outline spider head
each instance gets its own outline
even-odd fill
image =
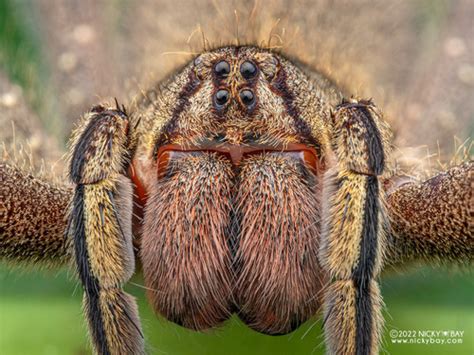
[[[215,146],[225,144],[255,146],[259,145],[279,147],[286,143],[298,141],[297,134],[286,112],[284,100],[275,92],[276,88],[275,84],[278,74],[282,73],[280,63],[274,54],[267,52],[262,52],[250,47],[227,47],[211,52],[202,54],[194,59],[189,69],[188,87],[190,95],[186,97],[187,102],[179,116],[187,118],[177,123],[169,133],[173,143],[187,145]],[[186,95],[187,90],[183,90]]]
[[[133,113],[140,122],[132,134],[137,144],[133,159],[133,175],[144,211],[141,252],[146,282],[152,290],[149,295],[155,309],[177,323],[196,329],[208,328],[227,318],[234,311],[238,311],[242,319],[259,331],[275,334],[292,330],[314,313],[319,305],[319,293],[323,277],[317,261],[319,222],[319,180],[323,166],[321,156],[327,144],[327,125],[330,115],[330,104],[336,95],[326,79],[311,80],[302,70],[280,55],[256,47],[224,47],[198,56],[157,90],[147,94],[150,98]],[[282,304],[273,303],[272,299],[293,301]]]
[[[231,46],[204,53],[198,56],[173,77],[158,88],[147,93],[147,106],[139,109],[134,115],[140,119],[140,125],[135,131],[135,136],[140,145],[136,157],[137,173],[146,185],[153,184],[155,180],[153,174],[144,172],[156,167],[159,175],[165,171],[170,158],[177,152],[214,151],[229,158],[234,167],[238,167],[243,157],[264,151],[291,152],[293,156],[299,155],[300,159],[315,173],[323,167],[321,159],[328,141],[327,121],[330,115],[330,105],[340,99],[340,95],[328,80],[322,77],[315,78],[320,87],[314,87],[314,80],[310,80],[303,70],[279,54],[251,46]]]

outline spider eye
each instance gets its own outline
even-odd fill
[[[241,100],[244,105],[249,106],[253,104],[255,100],[255,98],[254,94],[251,90],[247,89],[245,89],[241,91],[239,95]]]
[[[255,64],[249,61],[246,61],[242,63],[240,68],[240,72],[245,79],[249,79],[255,76],[257,72],[257,69]]]
[[[229,91],[225,89],[219,89],[215,95],[215,101],[218,106],[223,106],[229,99]]]
[[[230,65],[228,62],[224,61],[220,61],[215,65],[214,70],[217,75],[222,77],[227,76],[230,72]]]

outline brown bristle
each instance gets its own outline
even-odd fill
[[[226,232],[229,222],[231,206],[230,201],[233,176],[230,163],[215,153],[198,153],[180,158],[170,163],[168,174],[156,183],[145,210],[143,239],[141,251],[146,286],[153,291],[148,292],[149,299],[155,310],[171,320],[186,327],[198,330],[214,327],[230,316],[232,274],[230,250],[227,243]]]
[[[270,334],[285,334],[295,329],[317,311],[320,304],[320,291],[325,278],[317,260],[318,240],[320,224],[318,202],[318,185],[316,179],[301,162],[293,158],[274,153],[252,156],[245,161],[240,174],[238,191],[236,201],[241,220],[241,228],[235,266],[238,277],[236,285],[236,298],[240,308],[240,317],[250,326],[256,330]]]

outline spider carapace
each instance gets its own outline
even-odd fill
[[[216,327],[235,313],[254,330],[273,335],[290,333],[322,308],[328,352],[335,354],[377,354],[383,325],[378,277],[383,265],[420,257],[469,261],[473,245],[467,224],[471,190],[467,187],[472,165],[468,163],[437,176],[435,181],[394,186],[390,182],[390,133],[379,109],[369,100],[345,98],[343,92],[324,75],[272,51],[253,46],[229,46],[202,53],[174,75],[143,94],[126,109],[117,105],[97,105],[86,114],[72,137],[69,175],[75,187],[58,198],[70,204],[63,230],[43,226],[42,234],[24,246],[41,249],[49,241],[65,245],[71,240],[70,254],[67,247],[54,249],[56,253],[73,256],[84,291],[84,306],[95,350],[99,354],[137,354],[145,351],[135,300],[121,289],[135,271],[135,258],[140,260],[150,303],[156,312],[183,326],[197,330]],[[12,217],[23,212],[11,207],[10,215],[2,220],[2,256],[20,259],[30,254],[17,252],[13,243],[19,239]],[[2,164],[2,192],[7,191],[10,199],[15,199],[14,169]],[[45,215],[59,209],[53,187],[45,192],[44,205],[51,205]],[[420,217],[431,208],[431,221],[437,228],[424,230]],[[454,218],[447,219],[445,212],[457,203]],[[24,185],[35,193],[39,189]]]

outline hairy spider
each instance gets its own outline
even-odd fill
[[[58,188],[29,175],[6,163],[0,165],[1,212],[0,217],[0,255],[7,259],[33,261],[73,259],[84,290],[84,307],[94,348],[98,354],[144,354],[144,342],[135,300],[121,289],[134,273],[136,257],[142,265],[149,301],[157,313],[180,325],[197,330],[216,327],[235,313],[254,330],[273,335],[290,333],[323,307],[326,344],[330,354],[378,354],[383,323],[378,279],[383,266],[419,258],[471,262],[474,243],[469,226],[472,163],[465,163],[422,183],[395,184],[390,174],[390,133],[379,109],[369,100],[345,99],[342,90],[320,73],[270,50],[249,46],[229,46],[202,53],[174,75],[142,95],[128,107],[101,105],[91,108],[72,137],[69,174],[75,188]]]

